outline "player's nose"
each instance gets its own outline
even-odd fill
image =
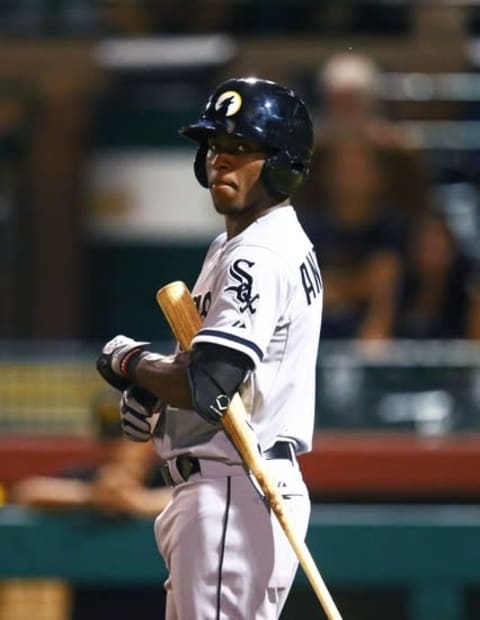
[[[231,156],[227,153],[223,152],[212,153],[210,160],[211,167],[217,170],[228,170],[232,168]]]

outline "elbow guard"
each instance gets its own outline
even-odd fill
[[[217,424],[227,409],[233,396],[253,368],[253,363],[248,356],[235,350],[218,345],[203,343],[196,346],[192,351],[190,365],[188,369],[188,376],[193,406],[198,413],[207,421],[212,424]]]

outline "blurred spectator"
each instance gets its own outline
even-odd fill
[[[94,425],[103,449],[103,459],[100,465],[69,472],[56,476],[34,476],[18,482],[11,490],[9,500],[14,503],[45,510],[64,510],[87,509],[108,518],[119,518],[123,516],[157,516],[169,502],[171,490],[164,487],[158,462],[149,443],[136,443],[123,438],[121,431],[117,390],[110,390],[100,394],[94,408]],[[94,620],[110,617],[114,608],[116,620],[126,620],[134,617],[138,620],[164,616],[165,594],[163,586],[159,581],[158,586],[98,587],[91,585],[78,585],[73,588],[70,595],[71,620]]]
[[[14,503],[50,510],[89,508],[108,515],[132,515],[155,516],[163,510],[170,498],[170,490],[164,487],[159,465],[154,456],[150,444],[133,442],[123,438],[121,431],[117,392],[109,391],[100,395],[95,407],[94,423],[97,433],[97,439],[101,442],[103,458],[100,464],[86,467],[80,470],[69,471],[57,476],[32,476],[17,483],[11,490],[9,499]]]
[[[408,231],[428,205],[428,185],[422,165],[408,139],[395,124],[382,116],[379,104],[380,73],[370,58],[354,54],[337,54],[327,60],[318,74],[318,87],[323,103],[315,120],[316,150],[307,182],[294,198],[299,215],[315,246],[325,283],[325,300],[322,338],[379,339],[390,337],[393,325],[399,280]]]
[[[350,53],[343,53],[331,56],[321,68],[317,77],[317,88],[321,103],[315,120],[316,150],[307,182],[297,195],[296,204],[300,210],[314,214],[323,208],[324,195],[328,189],[329,177],[323,173],[328,151],[338,145],[364,142],[377,153],[376,162],[381,188],[382,202],[409,220],[422,211],[428,203],[429,184],[424,163],[414,148],[412,140],[398,126],[383,115],[380,108],[380,73],[373,61],[367,57]]]
[[[478,278],[478,267],[466,256],[442,214],[431,209],[421,219],[412,233],[408,248],[404,277],[399,296],[398,308],[393,335],[400,338],[438,339],[459,338],[480,338],[480,282]]]
[[[400,274],[405,232],[401,218],[381,201],[380,180],[376,152],[362,141],[358,143],[350,142],[339,143],[330,149],[324,163],[322,173],[328,179],[326,199],[314,217],[307,218],[305,223],[316,250],[324,281],[324,313],[322,327],[322,338],[382,339],[391,334],[397,288]]]

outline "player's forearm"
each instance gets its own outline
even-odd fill
[[[192,408],[192,403],[187,374],[188,361],[181,356],[177,356],[173,361],[155,360],[144,358],[140,360],[135,369],[135,382],[153,393],[157,396],[164,402],[175,407],[184,408]]]

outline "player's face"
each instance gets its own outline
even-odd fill
[[[266,152],[260,144],[225,134],[220,134],[209,137],[206,161],[206,170],[210,191],[215,208],[221,214],[234,216],[236,214],[240,215],[246,211],[258,211],[271,205],[272,200],[265,187],[260,180],[260,175],[267,156]]]

